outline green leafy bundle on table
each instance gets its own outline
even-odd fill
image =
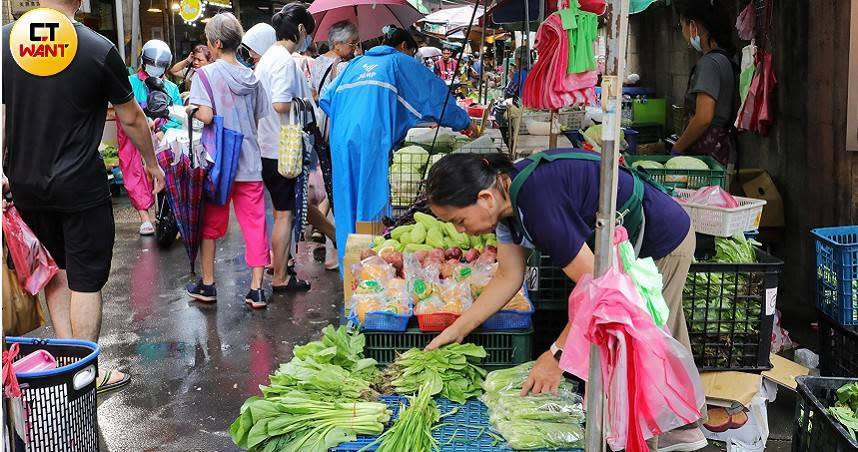
[[[407,351],[399,356],[383,376],[386,382],[384,392],[395,392],[401,394],[413,394],[422,388],[430,397],[438,394],[452,401],[462,404],[469,398],[479,396],[481,392],[481,387],[486,371],[477,365],[488,355],[483,347],[472,344],[450,344],[431,351],[426,351],[414,348]]]
[[[432,390],[426,382],[422,387],[418,389],[416,396],[408,397],[409,405],[401,404],[398,417],[391,428],[370,444],[364,447],[361,451],[365,450],[378,443],[377,452],[398,452],[402,451],[417,452],[430,452],[439,450],[438,442],[432,435],[432,426],[442,418],[440,412],[432,397]]]
[[[855,434],[858,432],[858,382],[846,384],[842,386],[836,391],[837,399],[834,406],[829,408],[829,412],[837,421],[843,425],[854,440],[858,440],[858,435]]]
[[[354,441],[359,434],[380,435],[391,414],[385,404],[369,401],[377,395],[369,387],[379,375],[376,360],[362,357],[365,340],[363,335],[347,331],[345,327],[334,328],[329,325],[323,329],[323,339],[294,348],[294,359],[280,367],[270,378],[270,385],[260,387],[264,397],[250,397],[242,407],[239,416],[230,428],[230,435],[237,446],[254,451],[314,451],[323,452],[343,442]]]
[[[556,394],[548,393],[537,395],[520,396],[522,385],[533,366],[533,361],[512,368],[494,371],[488,374],[483,385],[485,392],[481,399],[489,409],[491,426],[502,435],[512,449],[563,449],[583,447],[585,415],[581,398],[576,392],[576,383],[563,379]]]

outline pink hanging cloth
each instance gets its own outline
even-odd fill
[[[609,418],[606,427],[606,440],[611,449],[616,451],[624,449],[629,452],[643,452],[648,450],[645,440],[696,421],[701,417],[700,409],[706,401],[693,357],[681,344],[655,325],[650,314],[641,308],[640,295],[631,279],[615,267],[604,275],[594,280],[591,275],[585,275],[569,297],[569,313],[572,324],[560,362],[561,368],[583,379],[588,379],[590,345],[595,344],[599,351],[603,385],[607,398],[606,412]],[[619,243],[626,232],[620,227],[614,243]]]
[[[565,106],[596,103],[596,99],[594,87],[598,80],[598,75],[596,71],[568,74],[569,56],[569,32],[563,28],[561,15],[555,13],[550,16],[540,26],[537,32],[535,47],[540,57],[529,72],[522,96],[522,102],[526,107],[536,109],[558,109]]]

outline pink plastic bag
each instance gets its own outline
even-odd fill
[[[739,203],[732,195],[724,190],[719,186],[707,186],[699,189],[684,201],[684,202],[704,205],[713,207],[730,208],[734,208],[739,207]]]
[[[606,407],[608,422],[606,429],[606,440],[613,450],[624,449],[629,452],[648,451],[645,440],[698,420],[705,398],[699,376],[691,354],[681,344],[655,325],[649,313],[640,307],[639,293],[630,278],[613,267],[602,277],[595,279],[585,274],[568,299],[571,327],[560,363],[561,368],[584,379],[589,377],[589,346],[594,343],[599,349],[602,379],[608,401]]]
[[[47,250],[23,220],[15,207],[9,207],[3,214],[3,222],[2,226],[5,242],[14,263],[15,271],[22,286],[30,295],[37,295],[53,277],[59,269]]]

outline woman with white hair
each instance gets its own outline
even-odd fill
[[[316,100],[320,95],[322,90],[330,81],[334,80],[342,68],[339,63],[346,62],[354,57],[355,51],[359,44],[359,39],[357,27],[352,23],[348,21],[341,21],[332,25],[328,32],[328,38],[330,42],[330,51],[316,58],[316,62],[311,73],[311,86]]]
[[[240,132],[243,136],[236,174],[226,205],[205,202],[201,221],[202,229],[201,258],[202,279],[187,287],[189,296],[198,301],[213,303],[217,298],[214,273],[215,241],[225,236],[228,228],[230,204],[234,206],[235,214],[245,242],[245,260],[252,273],[249,291],[244,301],[253,308],[265,307],[267,303],[262,284],[265,268],[270,262],[266,225],[262,161],[257,136],[257,122],[268,113],[268,96],[253,72],[238,61],[236,53],[242,41],[243,29],[236,17],[228,12],[215,15],[206,25],[205,32],[209,48],[217,61],[199,69],[194,76],[191,87],[190,108],[197,107],[194,117],[207,125],[211,125],[215,114],[223,118],[223,127]]]

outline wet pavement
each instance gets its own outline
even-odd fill
[[[186,296],[184,286],[197,278],[190,274],[188,259],[180,240],[167,250],[158,249],[153,237],[140,237],[137,232],[139,222],[126,197],[115,198],[116,242],[110,280],[104,290],[104,311],[99,365],[104,369],[116,368],[132,375],[132,384],[123,390],[100,397],[98,411],[102,451],[237,451],[228,434],[229,425],[235,420],[242,404],[248,397],[259,394],[258,385],[268,383],[268,376],[279,364],[290,360],[294,346],[315,339],[324,325],[337,322],[342,305],[342,287],[337,273],[325,271],[323,265],[313,260],[313,244],[303,244],[299,252],[297,269],[302,278],[311,281],[312,289],[308,293],[272,296],[267,310],[253,311],[242,302],[249,286],[250,274],[244,263],[241,233],[233,218],[227,237],[218,242],[216,265],[218,303],[209,305],[193,301]],[[788,451],[795,396],[781,387],[776,401],[768,406],[771,435],[766,451]],[[52,337],[51,326],[29,335]],[[705,451],[725,450],[723,446],[712,444]],[[265,277],[266,292],[270,294],[270,276]]]
[[[110,279],[104,290],[104,301],[100,364],[101,369],[115,368],[133,375],[132,385],[122,390],[99,398],[98,416],[102,439],[102,451],[236,451],[228,434],[229,425],[234,421],[244,400],[259,393],[258,385],[268,383],[268,376],[279,364],[290,359],[293,346],[314,339],[322,327],[337,320],[342,303],[342,293],[337,273],[325,271],[322,264],[313,262],[311,247],[302,245],[297,267],[299,275],[313,284],[308,293],[272,296],[267,310],[251,311],[243,301],[249,287],[250,272],[244,264],[242,234],[233,220],[227,237],[218,242],[216,265],[218,303],[209,305],[192,301],[186,296],[184,286],[196,279],[189,272],[189,262],[181,241],[177,241],[169,250],[159,250],[152,237],[139,237],[137,216],[127,205],[127,198],[116,199],[116,243]],[[32,333],[41,336],[52,336],[49,325],[46,331]],[[266,277],[266,290],[270,294],[270,277]]]

